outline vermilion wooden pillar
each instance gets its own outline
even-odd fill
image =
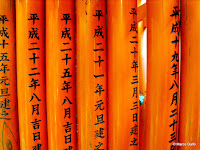
[[[16,19],[17,41],[17,81],[18,95],[19,117],[20,139],[20,149],[24,149],[29,150],[36,149],[47,150],[47,137],[46,114],[46,109],[45,86],[45,73],[44,50],[45,45],[44,37],[45,29],[44,27],[45,23],[44,19],[45,15],[44,16],[45,9],[44,4],[45,0],[16,0]]]
[[[17,90],[16,85],[17,87],[16,72],[16,44],[15,15],[16,17],[15,10],[15,1],[13,0],[0,0],[0,134],[0,148],[1,150],[8,149],[14,149],[19,150],[19,136],[18,131],[19,131],[18,120],[18,116],[17,95]]]
[[[77,55],[77,107],[78,141],[78,149],[82,150],[97,149],[102,149],[107,150],[107,60],[106,37],[106,0],[96,1],[80,0],[76,0],[76,35],[77,39],[76,43]]]
[[[199,100],[200,100],[199,86],[200,80],[199,81],[200,71],[199,67],[200,65],[199,59],[200,55],[200,32],[199,28],[200,22],[200,1],[196,0],[189,0],[191,1],[182,0],[181,3],[181,84],[180,107],[180,115],[179,138],[179,143],[186,143],[187,146],[179,146],[178,150],[186,150],[190,148],[190,150],[195,150],[200,149],[200,133],[199,135],[200,127],[200,119],[199,121],[200,113],[200,104]],[[187,145],[194,142],[193,146],[189,146]]]
[[[137,150],[139,145],[138,132],[139,134],[138,122],[139,118],[138,113],[139,96],[138,77],[138,43],[137,38],[138,34],[137,21],[137,0],[130,1],[124,0],[107,0],[107,10],[108,46],[108,111],[108,149],[113,150]]]
[[[177,142],[178,137],[177,133],[178,121],[178,108],[179,74],[179,56],[178,58],[179,50],[179,24],[180,26],[179,17],[179,0],[147,0],[147,90],[146,113],[146,129],[145,150],[164,149],[173,149],[172,143]]]
[[[48,138],[48,146],[50,150],[62,149],[70,149],[77,150],[76,126],[75,95],[75,37],[75,0],[47,0],[46,3],[46,70],[46,74],[47,104]]]

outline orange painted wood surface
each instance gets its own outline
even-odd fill
[[[15,1],[13,0],[0,0],[0,134],[0,149],[3,150],[12,149],[19,150],[19,132],[18,134],[19,129],[18,122],[17,91],[16,68],[16,44],[15,15]]]
[[[196,0],[182,0],[181,3],[181,80],[180,111],[180,115],[179,138],[179,143],[186,143],[186,146],[179,146],[177,150],[195,150],[200,149],[200,133],[199,135],[200,127],[200,119],[199,121],[200,113],[200,105],[199,98],[200,94],[199,91],[199,87],[200,79],[199,81],[200,72],[199,68],[200,64],[199,60],[200,54],[199,47],[200,49],[200,29],[199,31],[200,19],[199,15],[200,13],[200,1]],[[192,146],[188,146],[189,143],[196,143]]]
[[[179,0],[147,0],[147,89],[146,112],[146,129],[145,150],[164,149],[177,149],[172,146],[173,142],[177,142],[178,137],[177,133],[178,123],[178,103],[179,81],[179,61],[178,57],[179,51],[179,34],[178,36],[179,28]]]
[[[147,17],[147,8],[146,3],[138,7],[138,16],[137,17],[138,23],[143,20]]]
[[[106,32],[106,1],[104,0],[99,1],[97,0],[87,1],[89,0],[76,0],[76,32],[77,42],[76,40],[77,58],[76,62],[77,68],[77,107],[78,141],[78,149],[82,150],[97,149],[102,149],[107,150],[107,65]]]
[[[137,150],[139,145],[138,132],[139,132],[138,123],[139,118],[138,113],[139,96],[138,77],[138,59],[137,26],[137,0],[130,1],[122,0],[108,0],[107,3],[107,16],[108,46],[108,111],[108,148],[111,150]]]
[[[46,3],[46,71],[46,79],[47,111],[48,133],[48,145],[49,150],[64,149],[71,150],[69,149],[77,150],[76,125],[75,96],[75,91],[76,87],[75,82],[75,0],[47,0]]]
[[[35,0],[37,1],[29,0],[16,0],[16,19],[17,41],[17,76],[18,84],[17,82],[18,94],[19,120],[20,142],[20,149],[24,150],[35,149],[47,150],[47,141],[46,112],[45,83],[45,76],[44,53],[44,32],[45,34],[44,27],[45,23],[44,16],[45,9],[44,4],[45,0]]]

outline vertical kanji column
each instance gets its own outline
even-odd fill
[[[146,131],[145,150],[164,149],[162,148],[173,150],[171,149],[176,149],[173,145],[174,142],[177,142],[178,137],[177,133],[178,123],[178,105],[179,83],[179,24],[180,26],[179,17],[179,0],[147,0],[147,90],[146,113]]]
[[[186,0],[182,0],[181,3],[181,82],[180,105],[180,114],[179,137],[179,143],[187,145],[185,146],[179,146],[177,150],[195,150],[200,149],[200,133],[199,135],[200,127],[200,101],[199,103],[200,97],[199,87],[200,79],[199,80],[200,72],[200,64],[199,60],[200,56],[200,33],[199,29],[200,21],[200,1],[195,0],[191,1]]]
[[[106,34],[106,1],[104,0],[98,1],[94,0],[90,1],[86,0],[76,0],[76,20],[77,54],[77,109],[78,131],[78,147],[80,150],[97,149],[107,150],[107,63]]]
[[[76,90],[75,81],[75,0],[47,0],[46,3],[46,73],[47,79],[46,83],[47,95],[47,110],[48,132],[48,148],[51,150],[61,149],[64,150],[77,150],[76,125],[75,97],[75,88]]]
[[[16,17],[15,10],[15,1],[13,0],[0,0],[0,134],[0,149],[2,150],[15,148],[13,149],[19,150],[19,141],[18,114],[17,87],[16,89],[17,84],[16,75],[16,44],[15,15]]]
[[[36,149],[47,150],[46,112],[46,108],[45,103],[46,103],[45,92],[45,76],[44,53],[44,24],[45,26],[44,17],[44,0],[17,0],[16,3],[16,8],[17,20],[16,24],[17,34],[17,69],[18,91],[19,120],[20,134],[20,149],[34,150]]]
[[[138,150],[138,146],[139,142],[138,133],[139,132],[138,123],[139,118],[138,113],[139,96],[138,77],[138,48],[137,9],[137,0],[130,1],[122,0],[108,0],[107,3],[107,14],[108,22],[107,20],[108,36],[108,111],[108,148],[111,150]]]

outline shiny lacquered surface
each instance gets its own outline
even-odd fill
[[[107,20],[108,42],[108,111],[108,148],[111,150],[120,150],[124,149],[129,150],[138,150],[139,141],[138,134],[139,130],[138,125],[139,118],[138,111],[139,94],[138,79],[138,58],[137,27],[137,0],[130,1],[124,0],[108,0],[107,3]]]
[[[189,144],[195,143],[195,146],[179,146],[177,150],[195,150],[200,149],[200,119],[199,121],[200,113],[200,107],[199,98],[200,94],[198,88],[200,81],[199,79],[200,73],[199,67],[200,65],[199,59],[200,55],[199,47],[200,49],[200,30],[199,32],[200,18],[199,16],[200,12],[200,1],[196,0],[181,0],[181,27],[182,25],[181,34],[181,86],[180,109],[180,117],[179,138],[179,142]]]
[[[77,67],[77,95],[77,106],[78,140],[78,149],[82,150],[97,149],[102,149],[107,150],[107,60],[106,37],[106,0],[96,0],[92,1],[84,0],[76,0],[76,32],[77,42],[76,40],[77,57],[76,61]]]
[[[69,149],[73,147],[73,150],[77,149],[76,127],[75,94],[76,85],[75,87],[75,0],[47,0],[46,3],[46,71],[46,85],[47,107],[48,135],[48,145],[49,150],[64,149]]]
[[[180,26],[179,17],[179,0],[147,0],[147,89],[146,112],[146,123],[145,150],[164,149],[176,149],[176,147],[171,147],[173,143],[178,141],[178,136],[177,132],[178,126],[178,108],[179,74],[179,62],[178,58],[179,50],[179,24]]]
[[[44,4],[45,0],[16,0],[16,20],[17,42],[17,76],[18,84],[17,82],[18,94],[19,118],[20,144],[20,149],[25,150],[34,149],[47,149],[47,137],[46,114],[46,109],[45,86],[45,66],[44,57],[45,59],[44,51],[45,46],[44,35],[45,31],[44,29],[45,23],[44,16],[45,9]]]
[[[2,150],[15,148],[13,149],[19,150],[19,140],[18,115],[18,111],[17,90],[16,85],[17,87],[16,72],[16,49],[15,18],[15,1],[13,0],[0,0],[0,55],[0,92],[0,134],[0,149]]]

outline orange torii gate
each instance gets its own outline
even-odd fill
[[[75,0],[47,0],[46,3],[46,71],[46,86],[47,108],[48,136],[48,148],[51,150],[62,149],[70,149],[77,150],[77,140],[76,119],[76,115],[75,106],[76,108],[75,95],[76,88],[75,81]]]
[[[137,15],[137,0],[107,0],[107,8],[108,48],[108,113],[108,149],[115,150],[138,150],[139,140],[138,136],[139,132],[138,122],[139,120],[138,110],[139,104],[139,89],[138,84],[139,80],[138,75],[138,38]]]
[[[199,62],[200,54],[200,34],[199,30],[200,22],[200,1],[196,0],[182,0],[181,3],[181,72],[180,105],[180,114],[179,137],[179,142],[181,145],[184,144],[187,146],[178,146],[178,150],[195,150],[200,149],[200,119],[199,121],[200,113],[200,105],[199,98],[200,94],[199,89],[200,78],[199,80],[200,72],[200,60]]]
[[[20,149],[47,149],[47,137],[46,108],[45,85],[45,31],[45,0],[16,0],[16,17],[17,57],[17,79],[18,97],[19,117]]]
[[[177,132],[178,124],[178,104],[179,82],[179,23],[179,0],[147,0],[147,92],[146,111],[145,150],[164,149],[174,149],[173,144],[175,142],[177,142],[178,136]]]
[[[76,50],[77,58],[76,62],[77,68],[76,72],[77,94],[77,113],[78,135],[78,149],[81,150],[98,149],[102,149],[107,150],[107,51],[107,47],[106,18],[106,0],[76,0],[76,35],[77,39],[76,44]]]
[[[15,148],[13,149],[19,150],[19,136],[18,113],[17,88],[16,63],[16,31],[15,27],[16,23],[15,24],[16,19],[15,8],[15,1],[13,0],[0,0],[0,92],[0,134],[0,149],[2,150]]]

